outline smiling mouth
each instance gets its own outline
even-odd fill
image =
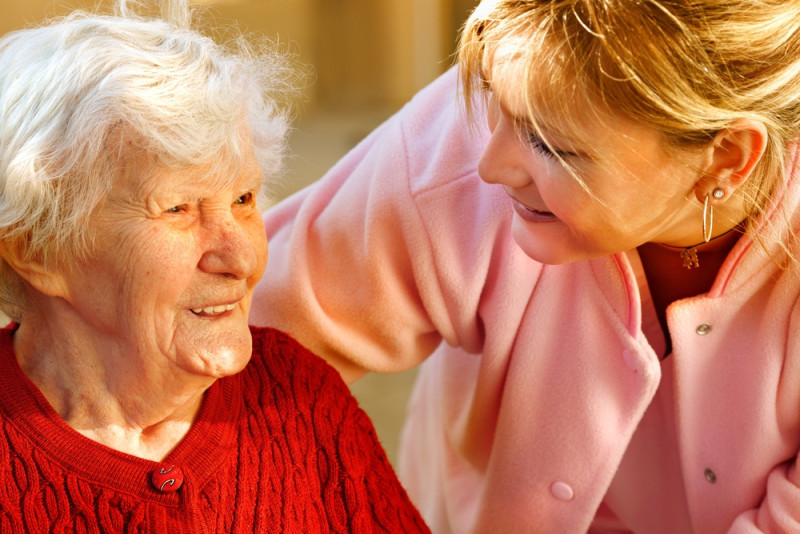
[[[210,316],[219,315],[231,311],[237,307],[238,303],[232,304],[206,307],[200,308],[194,308],[190,310],[196,315]]]
[[[551,222],[560,220],[551,212],[533,209],[520,202],[512,197],[512,203],[517,214],[523,219],[532,222]]]

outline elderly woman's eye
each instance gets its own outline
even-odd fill
[[[183,204],[181,205],[177,205],[169,208],[165,210],[165,213],[179,213],[186,210],[186,206],[187,205]]]
[[[243,205],[251,202],[253,198],[253,194],[250,192],[248,192],[237,198],[235,202],[233,203]]]

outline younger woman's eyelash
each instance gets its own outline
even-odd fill
[[[546,157],[556,159],[563,159],[577,154],[576,153],[565,150],[552,149],[539,135],[531,131],[525,133],[529,145],[530,145],[539,152]]]
[[[546,157],[556,159],[556,153],[545,143],[543,139],[537,135],[533,133],[527,133],[527,138],[528,144],[538,151],[538,152]]]
[[[532,125],[519,120],[515,120],[515,126],[520,137],[529,145],[542,155],[549,158],[558,159],[571,155],[571,153],[551,148],[545,140],[533,129]]]

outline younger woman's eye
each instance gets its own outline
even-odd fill
[[[552,148],[539,136],[533,132],[527,132],[527,139],[529,144],[541,154],[548,158],[561,159],[575,155],[573,152],[558,150]]]

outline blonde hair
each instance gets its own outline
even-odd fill
[[[551,114],[568,123],[578,101],[590,107],[598,105],[661,132],[667,147],[697,147],[709,144],[716,134],[737,119],[747,118],[765,124],[768,134],[766,151],[743,190],[749,204],[750,223],[770,205],[772,192],[782,183],[788,147],[800,133],[800,0],[484,0],[472,14],[462,32],[458,53],[468,106],[473,93],[481,90],[483,62],[502,46],[514,45],[521,70],[517,72],[530,111],[543,101]]]
[[[235,165],[247,143],[252,143],[266,178],[271,178],[280,170],[288,124],[288,103],[297,77],[288,57],[269,43],[247,43],[243,38],[224,46],[189,28],[192,17],[186,0],[165,2],[161,17],[138,16],[132,8],[142,9],[148,6],[129,6],[122,0],[115,14],[104,15],[79,11],[37,28],[15,31],[0,39],[0,242],[6,250],[14,246],[26,258],[47,265],[58,265],[87,251],[91,243],[86,223],[124,170],[129,152],[122,147],[133,145],[162,164],[175,167],[190,165]],[[24,309],[24,288],[18,275],[3,261],[0,265],[0,309],[18,321]]]

